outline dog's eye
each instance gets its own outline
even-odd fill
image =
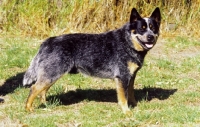
[[[142,32],[144,32],[146,30],[146,26],[142,26],[138,29]]]
[[[155,26],[154,28],[152,24],[150,24],[149,27],[153,32],[157,31],[155,29]]]
[[[146,26],[142,26],[143,31],[147,30],[146,29]]]

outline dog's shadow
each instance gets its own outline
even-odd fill
[[[4,96],[10,93],[14,92],[14,90],[20,87],[24,87],[22,85],[22,83],[24,72],[20,72],[22,73],[19,73],[11,77],[1,84],[0,85],[0,96]],[[5,101],[4,99],[0,97],[0,103],[4,103]]]
[[[58,99],[61,105],[68,105],[76,103],[78,103],[84,100],[102,102],[117,102],[116,90],[114,89],[100,89],[102,90],[96,89],[78,89],[74,91],[69,91],[65,93],[63,93],[56,95],[47,96],[47,100],[48,100],[50,104],[55,102],[53,101],[56,99]],[[137,101],[145,100],[150,101],[155,98],[159,99],[160,100],[164,100],[168,98],[172,95],[178,90],[176,89],[169,89],[157,88],[153,88],[149,87],[151,88],[135,89],[134,91],[135,97]],[[0,87],[0,95],[3,96],[13,92],[16,88],[23,87],[22,84],[22,83],[24,72],[23,72],[15,75],[6,80]],[[0,98],[0,102],[5,102],[3,101],[5,100]]]
[[[2,84],[0,86],[0,95],[3,96],[4,96],[10,93],[14,92],[15,89],[23,86],[22,85],[23,76],[25,72],[20,72],[22,73],[19,73],[13,76],[8,79]]]
[[[53,103],[54,103],[55,99],[58,99],[61,105],[69,105],[73,104],[78,103],[84,100],[100,102],[110,102],[117,103],[117,94],[115,89],[104,89],[100,90],[94,89],[88,89],[84,90],[80,89],[78,89],[74,91],[68,91],[67,93],[63,93],[58,95],[52,95],[47,97],[47,99],[50,104]],[[141,89],[135,89],[134,91],[135,97],[137,101],[141,101],[143,100],[150,101],[155,98],[159,99],[160,100],[164,100],[168,98],[172,95],[178,90],[176,89],[171,89],[153,88],[145,88]]]

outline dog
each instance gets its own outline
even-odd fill
[[[98,34],[88,34],[84,33],[66,34],[49,38],[42,43],[38,52],[32,61],[28,69],[25,73],[23,81],[23,85],[29,85],[35,83],[31,86],[29,95],[25,106],[27,110],[32,112],[33,110],[32,104],[36,96],[40,95],[42,104],[46,102],[46,93],[51,86],[63,75],[66,73],[71,73],[75,74],[80,72],[87,75],[96,77],[114,79],[116,82],[116,87],[118,102],[122,109],[123,113],[128,114],[131,112],[128,105],[136,106],[137,103],[134,96],[134,82],[136,74],[143,64],[145,56],[149,50],[153,48],[157,41],[159,35],[159,31],[161,20],[160,8],[159,10],[158,6],[152,13],[150,17],[146,18],[142,18],[135,8],[132,9],[130,17],[130,21],[118,29]]]

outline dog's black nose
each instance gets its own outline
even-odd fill
[[[154,36],[152,35],[147,35],[147,41],[149,42],[153,42],[154,40]]]

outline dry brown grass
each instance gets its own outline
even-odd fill
[[[98,33],[121,27],[125,23],[129,21],[129,17],[132,7],[137,8],[139,12],[144,16],[149,16],[156,6],[161,7],[162,17],[162,26],[161,31],[162,35],[167,36],[199,36],[200,22],[200,0],[193,1],[177,0],[172,1],[162,0],[163,1],[155,0],[142,0],[144,1],[136,0],[68,0],[70,1],[62,0],[46,0],[42,1],[15,0],[2,0],[0,8],[0,28],[2,35],[8,34],[11,35],[30,36],[42,38],[49,36],[57,35],[65,33],[84,32]]]

